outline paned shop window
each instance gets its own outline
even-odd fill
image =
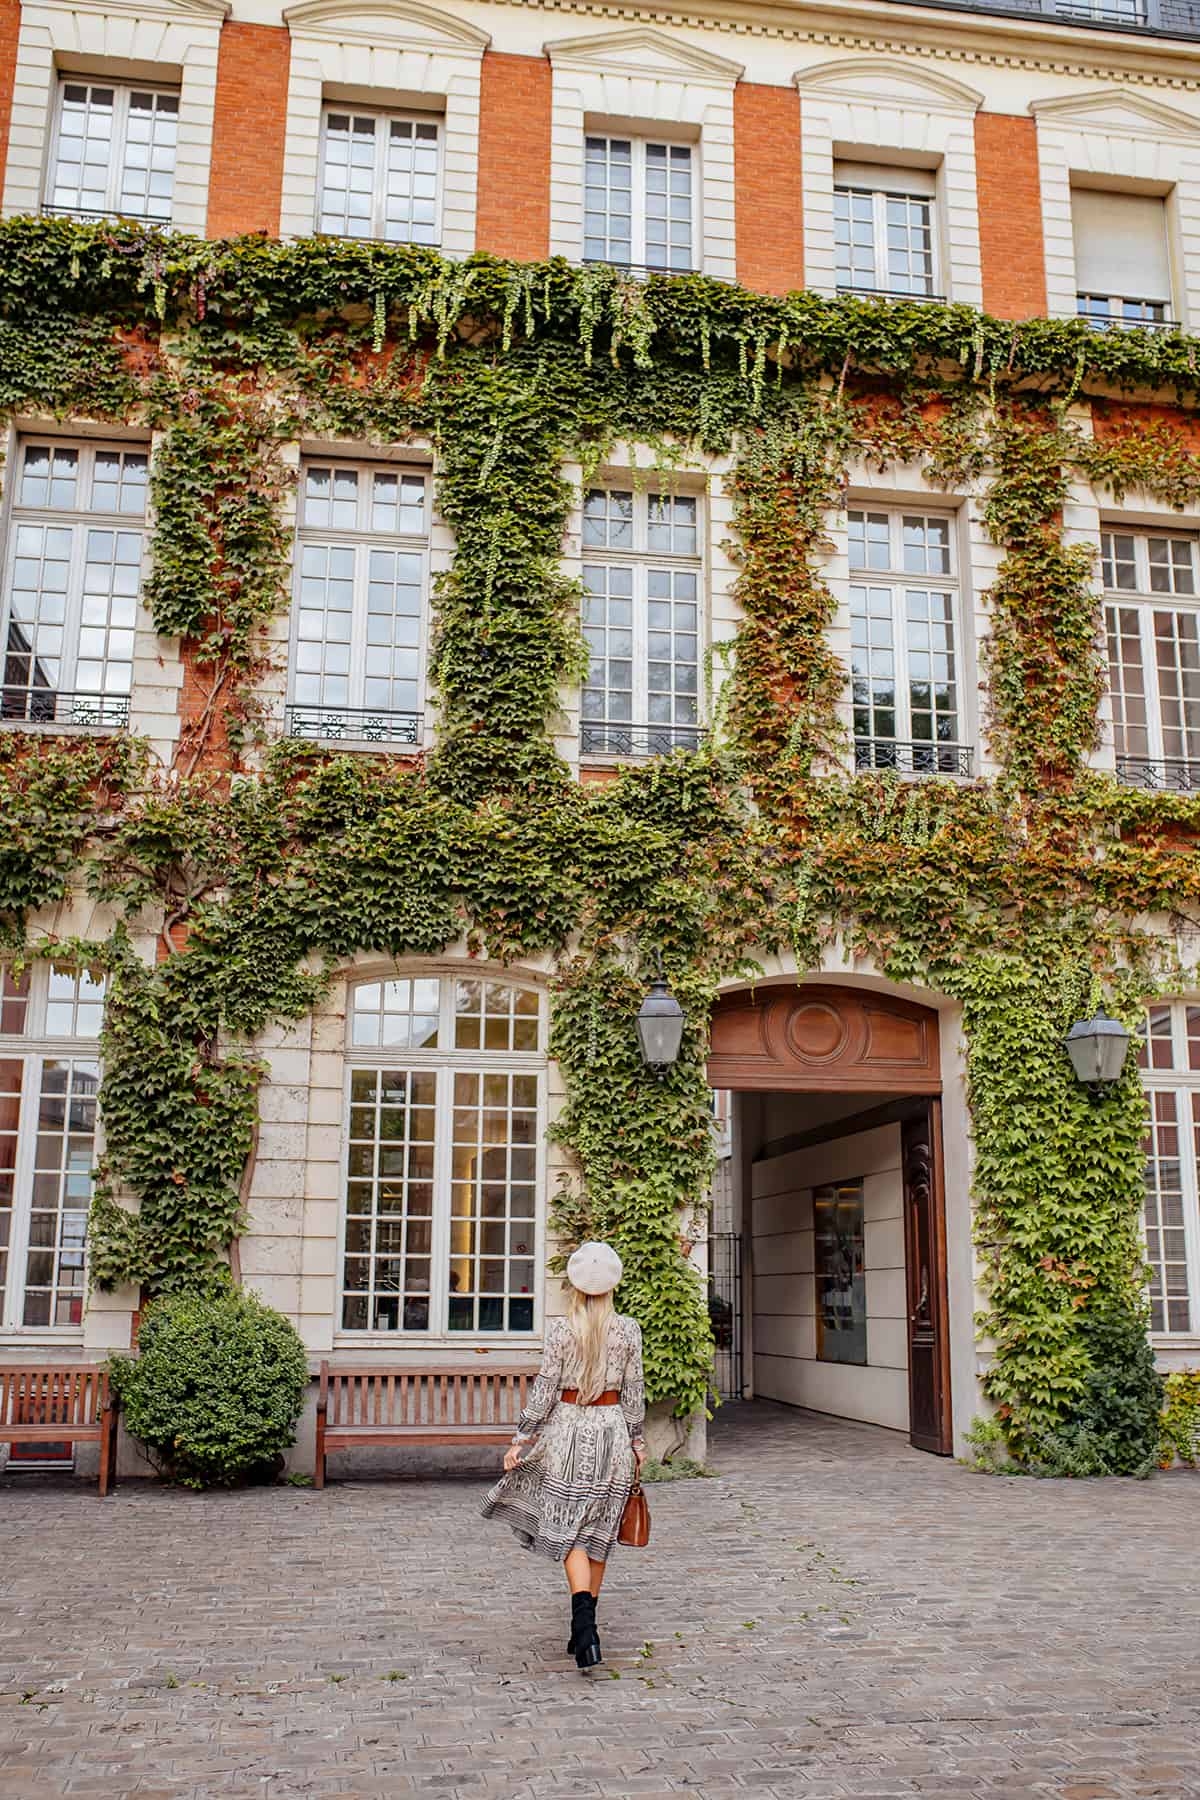
[[[849,590],[852,638],[851,667],[856,767],[892,768],[908,773],[970,773],[970,751],[962,744],[956,617],[958,609],[953,522],[949,516],[898,510],[855,509],[848,513]]]
[[[157,89],[67,78],[60,82],[44,206],[45,211],[86,218],[117,216],[163,222],[170,221],[176,160],[179,94]]]
[[[676,143],[658,143],[632,138],[588,135],[585,141],[584,260],[640,269],[687,271],[694,267],[695,214],[698,173],[692,145]]]
[[[140,589],[149,465],[145,449],[26,440],[18,448],[14,504],[9,523],[2,616],[4,657],[0,695],[0,716],[10,720],[77,723],[113,728],[128,724],[138,594]]]
[[[1110,530],[1101,535],[1110,690],[1117,769],[1120,778],[1140,786],[1189,790],[1200,787],[1200,584],[1197,567],[1197,542],[1195,537]]]
[[[85,1296],[84,1245],[92,1188],[99,1072],[95,1053],[105,999],[101,982],[41,964],[17,977],[8,969],[0,970],[0,1325],[7,1327],[81,1327]]]
[[[1151,1330],[1161,1333],[1200,1333],[1200,1003],[1171,1002],[1148,1008],[1139,1060],[1149,1108],[1146,1154],[1144,1223],[1148,1264],[1151,1270]]]
[[[700,503],[696,497],[612,488],[592,490],[585,495],[582,525],[582,626],[590,664],[582,695],[581,752],[621,756],[666,754],[677,748],[694,749],[699,741],[700,600],[701,586]]]
[[[936,285],[934,173],[926,170],[834,163],[834,219],[836,274],[838,290],[920,298],[933,297]]]
[[[305,465],[301,482],[291,656],[289,727],[292,736],[416,744],[420,726],[428,552],[428,480],[423,470],[393,466],[372,466],[321,460]]]
[[[351,991],[347,1051],[345,1235],[341,1329],[419,1335],[532,1333],[538,1321],[539,1195],[543,1057],[542,1003],[536,990],[511,983],[430,975],[398,977],[360,984]]]
[[[355,108],[328,107],[323,118],[317,228],[320,233],[397,243],[435,245],[439,240],[439,186],[440,124],[436,119],[372,113]]]

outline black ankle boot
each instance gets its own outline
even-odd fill
[[[582,1671],[594,1666],[602,1660],[600,1644],[595,1621],[595,1600],[589,1591],[572,1593],[572,1627],[571,1642],[577,1665]]]
[[[566,1648],[566,1655],[570,1656],[574,1655],[576,1646],[575,1631],[575,1619],[573,1614],[571,1635]],[[594,1610],[598,1602],[593,1596],[593,1621],[594,1619]]]

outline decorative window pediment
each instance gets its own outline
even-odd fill
[[[301,0],[300,4],[284,9],[283,18],[293,34],[334,39],[342,43],[348,40],[381,47],[400,47],[435,52],[481,55],[491,42],[491,36],[465,21],[430,7],[404,0]]]
[[[175,23],[192,22],[220,26],[232,11],[231,0],[91,0],[83,0],[73,10],[84,12],[95,12],[118,17],[124,15],[134,21],[153,19]]]
[[[1200,137],[1200,122],[1188,115],[1127,90],[1112,88],[1086,94],[1031,101],[1028,110],[1040,122],[1065,124],[1079,129],[1147,136],[1161,140],[1164,136],[1195,139]]]
[[[983,94],[945,75],[934,74],[904,62],[871,57],[844,59],[797,71],[794,80],[800,91],[887,106],[974,112],[982,105]]]
[[[555,67],[655,79],[729,86],[744,75],[744,66],[679,41],[646,26],[613,33],[548,41],[543,48]]]

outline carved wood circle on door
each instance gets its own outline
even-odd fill
[[[826,985],[790,983],[721,995],[713,1012],[708,1077],[713,1088],[742,1090],[785,1089],[938,1094],[941,1090],[938,1021],[934,1010],[875,991]]]

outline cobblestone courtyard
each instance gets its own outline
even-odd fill
[[[727,1410],[713,1434],[718,1479],[654,1487],[652,1547],[620,1556],[600,1608],[606,1668],[583,1678],[563,1658],[567,1609],[561,1578],[476,1517],[478,1482],[367,1483],[196,1497],[127,1482],[104,1504],[90,1490],[0,1482],[4,1580],[0,1627],[0,1795],[9,1800],[65,1795],[199,1797],[319,1795],[544,1800],[629,1796],[1053,1796],[1071,1800],[1200,1795],[1200,1477],[1174,1473],[1147,1484],[992,1482],[911,1450],[891,1436],[762,1405]]]

